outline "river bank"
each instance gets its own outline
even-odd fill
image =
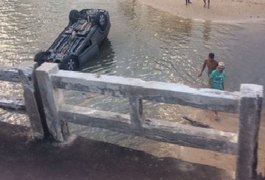
[[[202,7],[204,6],[203,0],[193,0],[192,3],[187,6],[185,5],[185,1],[169,0],[162,1],[160,0],[139,0],[139,2],[157,9],[168,12],[174,15],[185,18],[199,20],[210,20],[219,22],[240,21],[254,21],[265,20],[265,10],[264,12],[265,5],[265,1],[261,0],[217,0],[211,1],[210,9]]]

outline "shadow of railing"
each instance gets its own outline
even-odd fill
[[[75,140],[72,145],[59,146],[50,142],[37,142],[29,141],[29,128],[0,122],[0,148],[0,167],[1,171],[0,175],[0,179],[41,180],[53,179],[60,180],[82,180],[86,179],[101,180],[105,179],[112,180],[122,180],[126,179],[135,180],[160,180],[162,179],[171,180],[182,179],[180,180],[206,179],[219,180],[224,179],[228,180],[232,178],[223,170],[213,167],[205,165],[191,163],[169,157],[163,158],[156,157],[145,152],[130,149],[107,143],[95,141],[80,137]]]

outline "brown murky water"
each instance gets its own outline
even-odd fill
[[[241,83],[255,83],[265,85],[265,65],[264,61],[265,53],[265,22],[255,23],[244,23],[228,24],[214,23],[210,21],[195,21],[188,19],[179,18],[143,5],[134,0],[78,0],[74,1],[68,0],[47,1],[37,0],[0,0],[0,63],[4,66],[15,66],[26,61],[31,61],[35,53],[40,50],[47,49],[68,22],[68,13],[71,9],[94,8],[100,8],[107,9],[110,13],[112,25],[108,40],[101,48],[101,56],[87,64],[82,71],[87,72],[139,78],[146,80],[183,83],[195,87],[204,87],[208,84],[206,75],[202,78],[197,77],[203,61],[209,52],[215,52],[217,61],[225,61],[227,78],[225,84],[227,90],[231,91],[238,90]],[[71,131],[84,136],[118,144],[124,146],[141,150],[160,156],[168,156],[185,159],[192,162],[199,162],[230,170],[234,168],[234,157],[208,153],[210,158],[204,158],[205,151],[200,151],[192,149],[179,147],[171,144],[159,143],[136,137],[122,135],[118,133],[92,128],[90,129],[74,126]],[[218,129],[229,131],[237,131],[237,125],[236,116],[221,115],[225,119],[218,123],[211,120],[211,112],[207,112],[163,105],[145,102],[147,116],[171,120],[180,119],[181,115],[194,113],[191,116]],[[67,92],[69,96],[67,101],[100,109],[128,113],[128,100],[97,96],[93,98],[89,95],[75,92]],[[12,122],[16,124],[29,125],[26,116],[13,114],[1,110],[1,121]],[[21,97],[18,87],[20,86],[2,82],[0,88],[1,94]],[[190,156],[190,154],[197,154],[197,156]]]

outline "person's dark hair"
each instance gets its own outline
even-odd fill
[[[209,57],[210,59],[214,59],[215,55],[214,53],[209,53]]]

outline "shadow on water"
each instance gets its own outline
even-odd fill
[[[191,163],[176,159],[167,157],[163,158],[159,158],[142,151],[138,151],[106,143],[99,142],[78,137],[71,145],[57,146],[47,143],[31,142],[26,135],[30,132],[27,128],[20,126],[16,126],[0,122],[1,129],[0,132],[0,160],[0,167],[1,171],[0,175],[0,179],[17,180],[15,179],[26,180],[45,180],[49,179],[66,180],[74,179],[79,180],[91,179],[96,180],[101,180],[105,179],[112,180],[123,180],[127,179],[134,180],[159,180],[164,179],[171,180],[180,179],[184,180],[201,179],[213,179],[211,180],[232,179],[222,170],[209,166]]]

